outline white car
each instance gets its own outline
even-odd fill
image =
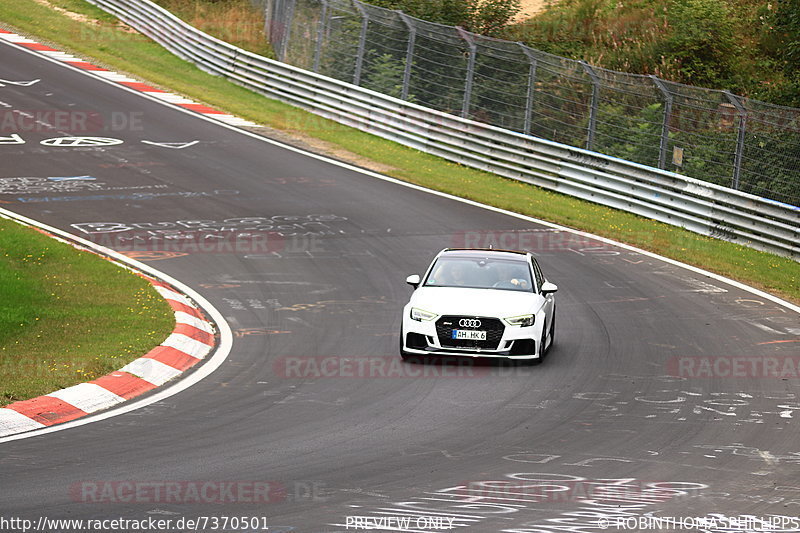
[[[399,351],[404,359],[414,356],[437,355],[451,355],[529,360],[541,360],[553,344],[555,333],[555,296],[558,287],[546,280],[536,259],[528,252],[487,249],[445,249],[438,254],[422,279],[419,275],[408,276],[406,282],[415,288],[408,304],[404,307]]]

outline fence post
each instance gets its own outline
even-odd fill
[[[398,10],[397,13],[408,28],[409,34],[406,56],[401,97],[402,100],[408,100],[412,64],[415,47],[416,35],[416,28],[408,15]]]
[[[521,43],[516,43],[519,45],[529,61],[529,71],[528,75],[526,101],[526,107],[523,132],[526,134],[530,134],[532,122],[533,104],[535,93],[535,87],[537,64],[537,60],[530,48]]]
[[[584,70],[590,77],[593,85],[590,115],[586,147],[587,150],[593,150],[594,140],[596,125],[598,105],[599,95],[599,79],[596,75],[592,67],[584,61],[579,61]]]
[[[317,32],[317,42],[315,43],[315,47],[313,63],[313,72],[318,73],[320,68],[322,42],[324,38],[324,31],[327,21],[327,16],[329,8],[329,4],[328,0],[321,0],[322,4],[322,11],[321,11],[319,24]]]
[[[739,185],[742,161],[744,149],[747,118],[747,112],[738,97],[727,91],[723,91],[732,105],[736,108],[739,115],[739,121],[736,152],[734,163],[734,169],[731,187],[736,190],[739,190]]]
[[[656,86],[661,92],[665,101],[659,156],[658,169],[666,169],[666,156],[668,148],[669,132],[669,125],[671,118],[673,99],[672,95],[662,81],[654,75],[650,76]]]
[[[460,27],[456,26],[459,35],[469,46],[469,53],[463,102],[461,116],[463,118],[467,118],[469,114],[473,84],[475,66],[477,51],[477,47],[471,34]]]
[[[353,80],[354,85],[360,86],[361,75],[365,51],[366,38],[369,21],[369,16],[362,4],[359,0],[354,0],[354,4],[360,13],[362,18],[362,22],[360,34],[355,68]]]

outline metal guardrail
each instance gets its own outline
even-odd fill
[[[257,92],[299,107],[335,121],[464,165],[685,228],[692,231],[800,260],[800,208],[665,171],[529,136],[433,110],[250,53],[199,31],[148,0],[87,0],[116,16],[174,53],[213,74],[221,76]]]

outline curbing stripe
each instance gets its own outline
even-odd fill
[[[98,385],[120,397],[127,400],[138,396],[155,388],[154,385],[138,377],[126,372],[117,371],[90,382]]]
[[[175,348],[168,346],[159,346],[143,357],[152,359],[180,371],[183,371],[198,363],[199,359],[189,355]]]
[[[192,325],[178,323],[173,332],[175,334],[179,334],[184,335],[208,346],[213,347],[215,340],[213,334]]]
[[[48,394],[47,396],[55,398],[74,406],[86,413],[91,413],[108,408],[125,401],[125,399],[95,383],[83,383]]]
[[[47,426],[75,419],[88,414],[74,406],[57,398],[49,396],[41,396],[33,399],[13,403],[5,407],[5,409],[10,409],[28,417],[33,420]]]
[[[172,333],[160,346],[170,347],[174,348],[186,354],[199,359],[203,359],[213,347],[183,334],[177,333]]]
[[[172,300],[167,299],[166,301],[175,312],[181,312],[202,320],[203,318],[201,313],[194,306],[188,305]]]
[[[177,324],[179,325],[183,324],[188,325],[200,330],[204,331],[213,335],[214,331],[210,324],[206,321],[198,318],[196,316],[190,315],[181,311],[176,311],[175,314]]]
[[[172,300],[181,303],[185,305],[192,306],[191,302],[186,298],[178,293],[162,285],[158,285],[154,284],[156,290],[161,296],[167,300]]]
[[[142,357],[125,366],[121,370],[132,374],[139,377],[144,380],[157,386],[161,385],[180,375],[182,371],[167,365],[151,358]]]
[[[0,435],[8,435],[25,432],[46,427],[45,425],[32,419],[31,418],[12,409],[0,409]]]

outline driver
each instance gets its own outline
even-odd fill
[[[441,286],[463,286],[467,285],[466,272],[465,265],[460,261],[451,261],[439,266],[434,276],[435,284]]]

